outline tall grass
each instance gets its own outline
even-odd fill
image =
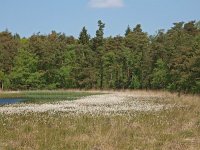
[[[28,149],[41,150],[46,149],[51,150],[55,149],[60,150],[64,149],[71,150],[83,150],[87,149],[92,150],[124,150],[145,149],[149,150],[160,149],[166,150],[171,149],[178,149],[182,150],[191,149],[197,150],[200,149],[200,101],[199,97],[186,96],[182,97],[176,97],[174,96],[170,98],[157,100],[156,103],[167,103],[174,104],[175,107],[157,112],[133,112],[123,115],[110,115],[112,116],[102,115],[95,116],[89,115],[69,115],[65,113],[36,113],[8,115],[0,115],[0,149]]]

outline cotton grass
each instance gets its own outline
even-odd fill
[[[172,106],[163,104],[156,103],[152,103],[153,100],[158,100],[163,98],[163,96],[159,95],[155,95],[139,94],[128,92],[113,92],[110,94],[97,95],[87,96],[74,101],[63,101],[54,103],[36,104],[22,104],[6,105],[2,107],[0,107],[0,113],[7,114],[14,114],[35,113],[40,113],[49,112],[53,113],[60,112],[65,112],[69,114],[115,114],[128,113],[134,111],[158,111],[164,109],[170,108]]]

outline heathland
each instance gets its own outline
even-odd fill
[[[35,92],[4,92],[0,94],[1,97],[24,97],[34,99],[33,101],[0,106],[0,149],[35,149],[75,149],[104,150],[139,149],[179,149],[183,150],[190,149],[200,149],[200,100],[199,96],[185,95],[180,96],[176,93],[172,94],[173,93],[154,91],[92,91],[82,92],[76,91],[39,91]]]

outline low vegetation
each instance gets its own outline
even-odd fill
[[[114,113],[110,115],[100,114],[93,115],[91,114],[82,114],[76,115],[60,112],[31,113],[19,114],[0,114],[0,149],[45,149],[67,149],[71,150],[76,149],[102,150],[141,149],[178,149],[182,150],[191,149],[200,149],[200,98],[197,96],[190,96],[186,95],[179,97],[175,95],[163,95],[163,98],[151,92],[151,95],[155,95],[155,99],[146,99],[146,101],[150,101],[150,103],[169,105],[174,106],[167,109],[163,109],[158,111],[127,111],[127,113],[121,114],[116,114]],[[139,98],[139,91],[138,93],[133,93]],[[144,91],[140,96],[145,96]],[[123,94],[128,95],[128,92]]]

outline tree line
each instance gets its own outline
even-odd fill
[[[172,91],[196,93],[200,93],[200,22],[192,21],[186,23],[182,22],[174,23],[172,27],[166,31],[159,29],[155,35],[149,35],[143,31],[141,25],[139,24],[132,28],[129,25],[125,32],[124,36],[104,37],[105,24],[99,19],[95,37],[92,38],[88,33],[86,27],[83,27],[78,38],[53,31],[49,34],[45,35],[38,33],[26,38],[22,38],[17,34],[13,34],[7,30],[0,32],[0,81],[2,88],[14,90],[41,89],[65,89],[69,88],[92,89],[166,89]]]

